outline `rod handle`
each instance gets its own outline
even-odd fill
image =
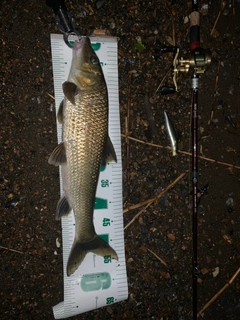
[[[200,47],[200,15],[198,11],[193,11],[190,15],[190,49],[191,51],[195,49],[196,48]]]
[[[161,48],[161,52],[162,54],[166,53],[170,53],[168,52],[172,53],[176,53],[177,51],[177,47],[173,46],[165,46]]]

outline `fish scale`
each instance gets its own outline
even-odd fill
[[[104,91],[106,92],[106,87],[103,87],[99,92],[85,93],[81,93],[81,95],[76,103],[77,107],[73,109],[70,102],[66,102],[66,109],[71,109],[71,112],[64,112],[64,125],[65,129],[63,139],[67,144],[67,160],[69,168],[70,192],[72,205],[75,209],[74,214],[76,222],[76,234],[79,240],[85,242],[91,240],[95,232],[88,218],[89,212],[93,211],[96,188],[104,145],[106,140],[108,127],[107,114],[107,106]],[[96,101],[98,98],[98,105],[92,105],[90,101]],[[73,136],[77,139],[72,141]],[[77,118],[81,120],[76,121]],[[67,141],[71,141],[69,144]]]

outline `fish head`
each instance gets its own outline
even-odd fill
[[[105,85],[105,81],[100,61],[94,50],[92,48],[90,40],[88,37],[82,37],[80,41],[75,41],[73,49],[72,63],[69,76],[69,81],[73,82],[82,90],[91,90],[95,88],[100,86]]]

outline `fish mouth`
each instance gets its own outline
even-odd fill
[[[77,40],[74,42],[74,46],[73,49],[76,50],[81,50],[84,46],[86,43],[90,43],[90,39],[87,37],[83,37],[79,40]]]

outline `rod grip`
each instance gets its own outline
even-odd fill
[[[161,52],[162,54],[172,52],[172,53],[176,53],[177,51],[177,47],[175,46],[165,46],[161,48]]]
[[[190,49],[191,51],[195,49],[196,48],[200,47],[200,15],[198,11],[193,11],[190,15]]]

